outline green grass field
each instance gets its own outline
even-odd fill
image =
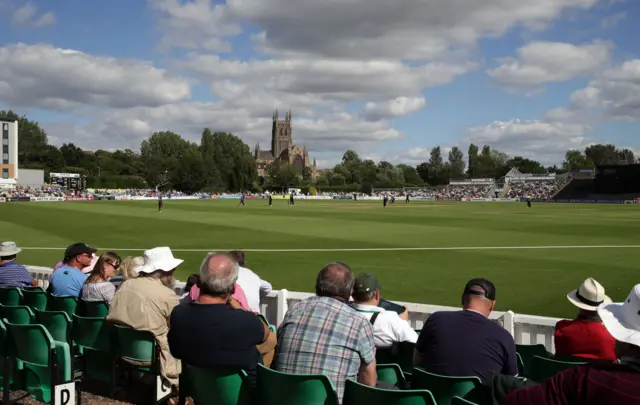
[[[294,209],[288,208],[286,201],[276,200],[270,209],[264,200],[248,200],[246,208],[238,208],[235,200],[165,201],[165,211],[158,214],[155,201],[144,202],[0,203],[0,240],[14,240],[26,250],[18,257],[22,264],[53,266],[62,256],[64,248],[70,243],[83,241],[95,247],[115,249],[122,257],[141,254],[143,249],[158,246],[171,246],[176,256],[186,260],[176,276],[183,280],[197,269],[207,251],[227,249],[257,249],[247,252],[247,265],[273,284],[275,289],[313,292],[316,273],[329,261],[345,261],[357,272],[365,269],[376,274],[383,285],[383,297],[412,302],[458,306],[462,286],[471,277],[487,277],[497,286],[497,309],[550,316],[573,316],[575,312],[564,296],[590,275],[600,281],[614,300],[622,300],[638,280],[640,257],[640,206],[577,205],[569,204],[535,204],[528,210],[524,204],[510,203],[413,202],[407,206],[402,201],[383,210],[379,202],[327,201],[297,201]]]

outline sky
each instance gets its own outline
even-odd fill
[[[170,130],[197,142],[204,127],[234,133],[252,148],[259,141],[262,151],[270,148],[272,110],[292,111],[294,143],[307,146],[322,168],[339,162],[345,150],[353,149],[363,157],[415,165],[428,159],[431,147],[461,147],[465,153],[469,144],[488,145],[514,156],[532,157],[546,164],[561,164],[565,150],[595,143],[611,143],[640,152],[640,0],[239,0],[111,0],[107,2],[79,0],[0,0],[0,109],[11,109],[41,123],[52,144],[72,143],[87,150],[139,149],[141,141],[158,130]]]

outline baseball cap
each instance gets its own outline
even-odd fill
[[[470,295],[483,296],[491,300],[496,300],[496,291],[495,287],[492,282],[483,278],[476,278],[469,281],[466,285],[464,290],[463,295]],[[481,288],[485,291],[483,292],[475,290],[471,288],[476,286]]]
[[[97,249],[90,247],[84,243],[76,243],[71,245],[66,249],[65,254],[65,258],[72,258],[84,254],[88,254],[92,255],[97,252]]]
[[[372,273],[363,272],[358,275],[355,279],[354,287],[354,291],[362,293],[367,293],[373,291],[380,290],[381,286],[376,277]]]

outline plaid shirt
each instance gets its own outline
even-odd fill
[[[278,341],[272,367],[281,372],[300,374],[323,374],[328,376],[336,388],[339,400],[342,401],[346,378],[356,378],[361,364],[369,364],[375,360],[375,349],[373,331],[370,322],[351,307],[333,298],[313,296],[297,303],[287,312],[277,333]]]

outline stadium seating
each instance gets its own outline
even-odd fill
[[[516,350],[518,357],[518,367],[519,375],[525,376],[529,376],[531,366],[534,356],[549,357],[549,354],[546,349],[545,346],[541,344],[535,345],[516,345]]]
[[[19,305],[22,299],[22,293],[20,289],[13,287],[7,287],[3,288],[0,288],[0,304],[5,305],[15,306]]]
[[[191,397],[197,403],[223,405],[250,405],[252,402],[251,392],[246,379],[247,375],[244,371],[235,369],[211,369],[192,366],[184,363],[180,377],[180,395],[179,404],[183,404],[186,397]]]
[[[352,380],[346,380],[345,389],[342,405],[359,405],[363,404],[370,405],[436,405],[436,402],[432,394],[427,390],[388,390],[371,387],[364,385]]]
[[[378,380],[394,385],[402,389],[406,389],[408,386],[403,372],[399,365],[395,364],[377,364],[376,368]]]
[[[109,306],[105,302],[99,301],[88,301],[81,299],[78,303],[78,307],[77,312],[83,316],[88,317],[96,317],[103,318],[107,316],[109,310]]]
[[[27,306],[33,310],[40,310],[42,311],[47,309],[48,301],[48,297],[45,291],[40,288],[33,289],[22,289],[22,300],[21,304]]]
[[[258,376],[258,384],[257,397],[261,405],[297,405],[301,404],[312,405],[332,405],[338,403],[338,397],[334,386],[327,376],[320,375],[289,374],[269,369],[261,365],[258,365],[257,378]]]
[[[534,356],[531,365],[529,378],[536,382],[542,382],[560,372],[573,367],[587,364],[587,362],[566,362],[539,356]]]
[[[465,377],[456,377],[444,376],[431,373],[417,367],[413,369],[411,384],[412,389],[425,389],[431,392],[439,405],[450,405],[453,397],[457,396],[470,399],[474,398],[476,394],[476,388],[482,385],[481,380],[477,377],[473,376]]]

